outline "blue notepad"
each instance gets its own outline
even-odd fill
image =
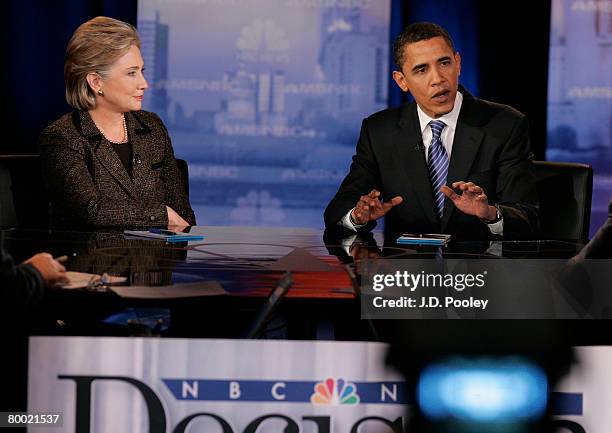
[[[446,245],[450,241],[451,235],[449,234],[404,234],[397,238],[396,242],[399,244],[428,245],[441,246]]]
[[[162,240],[169,242],[176,242],[199,241],[204,240],[204,236],[195,234],[178,232],[162,229],[153,228],[149,230],[125,230],[123,235]]]

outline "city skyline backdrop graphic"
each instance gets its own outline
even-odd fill
[[[223,225],[323,227],[322,213],[348,170],[363,118],[387,107],[389,76],[389,28],[391,0],[336,2],[307,2],[296,0],[206,1],[174,2],[151,0],[138,5],[138,26],[149,87],[143,109],[158,113],[169,130],[176,156],[188,160],[190,173],[190,199],[200,225]]]
[[[608,203],[612,196],[612,1],[552,0],[549,69],[547,127],[548,138],[546,159],[553,161],[578,162],[592,165],[594,170],[594,184],[591,219],[591,236],[608,216]]]

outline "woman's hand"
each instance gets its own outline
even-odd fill
[[[191,225],[183,219],[179,214],[170,207],[166,206],[168,218],[168,229],[183,228]]]

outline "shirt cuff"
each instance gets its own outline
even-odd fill
[[[354,208],[350,210],[349,210],[339,222],[338,225],[340,225],[348,229],[353,231],[357,231],[360,228],[364,227],[367,224],[356,225],[358,224],[353,224],[350,217],[351,213],[355,208]]]
[[[341,244],[343,249],[348,256],[350,256],[350,249],[353,243],[357,238],[357,235],[352,235],[348,237],[344,239],[343,239]]]
[[[496,222],[491,224],[487,224],[488,227],[492,234],[496,235],[503,236],[503,217],[498,221]]]

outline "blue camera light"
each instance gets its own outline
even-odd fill
[[[454,357],[445,361],[428,365],[423,369],[417,384],[417,403],[425,417],[433,421],[447,421],[451,420],[490,423],[527,422],[541,417],[546,409],[548,398],[548,383],[546,375],[542,368],[527,359],[518,357],[490,358],[472,358]]]

